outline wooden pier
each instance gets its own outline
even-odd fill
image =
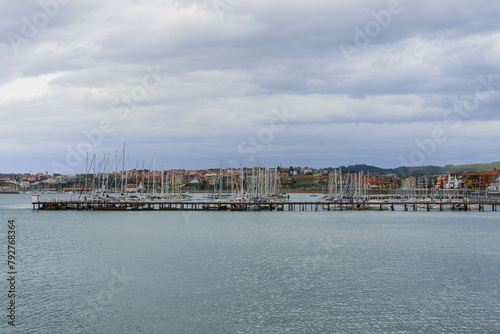
[[[72,210],[93,211],[108,210],[131,211],[225,211],[358,211],[363,210],[382,211],[386,210],[395,211],[397,207],[399,211],[446,211],[470,211],[474,210],[483,211],[487,208],[491,211],[497,211],[500,202],[497,198],[488,200],[448,201],[435,201],[429,202],[417,201],[389,201],[379,202],[369,201],[365,202],[357,201],[332,201],[302,202],[298,201],[284,202],[258,202],[210,201],[166,201],[152,200],[130,201],[98,200],[62,200],[32,201],[33,209],[44,210]]]

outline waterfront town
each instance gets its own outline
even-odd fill
[[[224,179],[222,188],[229,191],[232,187],[241,183],[246,179],[250,180],[256,169],[248,168],[223,168],[217,169],[185,170],[181,169],[160,171],[134,169],[127,171],[118,171],[103,173],[96,173],[64,175],[44,173],[20,173],[0,174],[0,193],[44,193],[69,192],[76,193],[94,188],[97,182],[111,191],[118,183],[120,192],[132,193],[137,192],[153,192],[161,187],[162,182],[168,185],[169,189],[174,189],[178,192],[211,192],[216,187],[221,188],[220,179]],[[383,174],[367,171],[360,176],[368,191],[374,193],[393,192],[399,189],[419,189],[487,191],[491,193],[500,193],[500,170],[495,169],[490,171],[428,174],[409,176],[390,174]],[[321,169],[294,167],[283,168],[279,167],[266,169],[283,192],[309,192],[326,193],[329,180],[332,174],[332,168]],[[349,172],[340,172],[341,178],[345,179],[349,177]]]

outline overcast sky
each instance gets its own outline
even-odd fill
[[[225,0],[191,1],[145,0],[72,1],[66,0],[14,1],[1,0],[0,21],[0,172],[84,172],[87,151],[99,161],[109,152],[112,162],[117,154],[120,160],[124,142],[129,168],[150,166],[156,153],[156,167],[193,169],[219,166],[222,159],[224,164],[252,166],[253,153],[262,165],[326,167],[364,163],[385,167],[405,165],[453,164],[500,161],[500,24],[500,2],[471,0],[415,1],[347,1],[315,0],[301,1]]]

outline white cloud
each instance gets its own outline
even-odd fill
[[[65,73],[57,72],[34,77],[28,77],[16,76],[7,83],[1,86],[0,87],[0,104],[11,100],[31,100],[46,96],[51,94],[50,84],[52,80],[61,77]]]

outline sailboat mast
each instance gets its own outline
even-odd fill
[[[128,175],[129,163],[129,159],[127,156],[127,160],[125,174],[125,195],[127,195],[128,191]]]
[[[121,179],[121,185],[120,187],[122,193],[123,191],[124,184],[123,179],[123,174],[125,167],[125,142],[124,144],[122,158],[122,162]]]
[[[222,197],[222,189],[224,184],[223,179],[223,162],[221,159],[221,162],[219,174],[219,199],[223,198]]]
[[[161,196],[163,199],[164,195],[164,168],[162,164],[161,175]]]
[[[117,151],[115,151],[115,157],[114,162],[115,166],[114,181],[114,189],[115,197],[118,191],[117,174],[118,176],[118,158]]]
[[[152,191],[153,196],[155,196],[156,184],[156,174],[155,159],[155,155],[154,153],[153,162],[153,193]]]
[[[87,194],[87,184],[88,168],[88,154],[89,154],[87,151],[86,157],[86,161],[85,176],[84,186],[85,198]]]
[[[340,186],[340,196],[339,196],[342,200],[344,196],[343,191],[343,180],[341,167],[339,168],[339,172],[340,180],[339,178]]]
[[[244,192],[244,178],[245,178],[243,166],[240,165],[240,184],[241,182],[240,192],[241,198],[243,198]]]
[[[92,190],[92,194],[94,194],[95,186],[96,167],[95,162],[96,164],[96,154],[94,154],[93,161],[93,173]]]

